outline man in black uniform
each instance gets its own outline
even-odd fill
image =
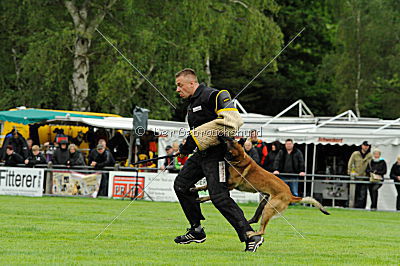
[[[181,244],[188,244],[192,242],[201,243],[206,240],[206,235],[200,223],[204,218],[201,211],[200,204],[195,199],[199,197],[198,193],[190,190],[201,178],[206,177],[210,198],[214,205],[235,229],[241,242],[246,242],[246,251],[255,252],[264,240],[262,236],[247,237],[253,230],[245,218],[243,212],[230,196],[226,181],[229,177],[228,166],[224,159],[226,150],[225,145],[220,143],[218,139],[219,133],[233,137],[243,123],[238,111],[233,105],[228,91],[224,90],[220,91],[208,87],[204,84],[199,84],[194,69],[184,69],[176,74],[177,91],[182,98],[189,98],[188,115],[188,122],[191,129],[190,134],[185,143],[179,150],[181,156],[191,154],[196,149],[194,153],[187,161],[176,178],[174,184],[174,189],[183,210],[191,226],[186,234],[175,238],[175,242]]]

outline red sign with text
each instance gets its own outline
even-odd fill
[[[144,177],[142,176],[119,176],[115,175],[113,179],[113,188],[112,197],[117,198],[121,198],[125,196],[132,198],[136,195],[138,199],[139,198],[143,198],[144,181]]]

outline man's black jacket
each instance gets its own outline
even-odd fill
[[[99,169],[103,168],[107,166],[113,166],[115,163],[115,161],[110,151],[107,148],[101,155],[95,148],[90,154],[88,158],[88,160],[89,166],[94,160],[96,163],[96,164],[95,168]]]
[[[303,172],[305,171],[305,167],[304,160],[303,156],[300,150],[294,148],[291,154],[292,162],[293,169],[294,173],[298,173]],[[286,157],[288,154],[286,149],[281,149],[278,153],[275,159],[274,166],[274,170],[278,170],[279,172],[283,173],[284,166],[286,159]]]

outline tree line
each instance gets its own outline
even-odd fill
[[[228,89],[234,97],[303,27],[301,35],[239,95],[238,99],[248,111],[269,115],[274,115],[299,98],[303,99],[317,115],[333,115],[350,108],[360,116],[370,116],[395,119],[400,116],[398,101],[400,94],[400,2],[395,0],[194,0],[2,0],[0,4],[0,63],[0,110],[23,105],[27,107],[84,110],[112,113],[129,116],[136,105],[150,109],[150,118],[183,120],[186,106],[175,92],[174,73],[187,66],[196,70],[201,80],[218,89]],[[177,109],[173,107],[105,41],[98,31],[104,34],[154,85]]]

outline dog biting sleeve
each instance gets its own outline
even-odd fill
[[[239,129],[243,125],[243,121],[238,111],[234,106],[228,91],[222,90],[217,94],[215,103],[216,101],[215,111],[218,116],[217,118],[198,127],[190,131],[191,135],[195,141],[200,151],[208,148],[219,144],[218,136],[222,135],[232,137],[234,137]]]

